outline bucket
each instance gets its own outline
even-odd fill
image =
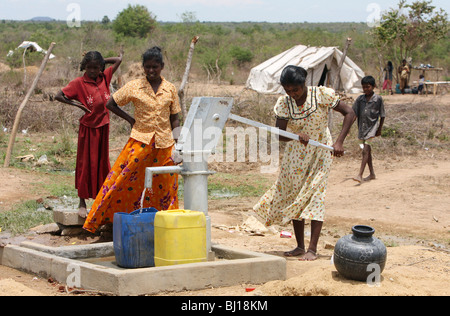
[[[203,212],[184,210],[170,210],[158,212],[155,217],[155,267],[174,265],[207,261],[206,230],[206,218]]]
[[[113,242],[116,262],[120,267],[129,268],[133,268],[154,267],[154,219],[158,211],[154,208],[145,208],[133,212],[129,214],[121,212],[114,214],[113,225]]]

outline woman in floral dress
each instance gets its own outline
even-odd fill
[[[281,77],[281,83],[287,95],[279,98],[274,109],[277,120],[276,126],[285,131],[289,125],[293,132],[299,135],[300,141],[294,141],[280,136],[280,140],[287,142],[279,176],[277,182],[268,190],[254,207],[255,212],[264,219],[267,226],[275,224],[284,225],[292,220],[297,243],[297,248],[284,254],[288,256],[301,256],[300,260],[317,260],[317,245],[324,219],[324,201],[326,193],[327,181],[334,155],[340,158],[344,153],[343,143],[355,119],[354,111],[340,99],[333,89],[322,87],[307,87],[305,84],[307,73],[302,67],[288,66],[283,70]],[[328,127],[328,118],[330,108],[344,115],[342,129],[334,144]],[[304,220],[311,220],[311,237],[309,248],[305,251],[304,238]],[[307,144],[310,139],[326,144],[334,147],[334,152]]]

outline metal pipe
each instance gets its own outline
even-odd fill
[[[208,255],[211,251],[211,219],[208,213],[208,176],[215,173],[208,170],[208,164],[206,160],[202,159],[204,152],[199,152],[195,153],[201,160],[200,162],[196,162],[192,153],[183,155],[187,161],[183,163],[183,167],[178,166],[160,167],[152,167],[146,168],[145,183],[145,188],[152,188],[152,179],[154,174],[160,174],[177,173],[183,175],[184,185],[184,205],[185,209],[200,211],[205,214],[206,222],[206,231],[207,251]]]
[[[156,174],[163,174],[176,173],[181,174],[183,170],[180,166],[168,166],[166,167],[156,167],[146,168],[145,181],[145,187],[151,189],[152,187],[152,183],[153,175]]]
[[[272,133],[288,138],[294,140],[299,140],[299,136],[293,133],[279,129],[279,128],[274,127],[258,122],[232,114],[231,115],[230,113],[229,118],[238,122],[242,123],[267,130]],[[310,145],[322,148],[327,150],[334,151],[334,148],[325,144],[320,143],[314,140],[309,140],[309,145]]]

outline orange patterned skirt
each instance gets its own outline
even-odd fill
[[[88,215],[83,228],[91,232],[95,233],[99,226],[113,222],[113,217],[116,212],[123,212],[130,213],[141,208],[141,199],[144,188],[145,173],[146,167],[173,166],[174,164],[171,158],[173,146],[168,148],[155,148],[155,139],[154,137],[149,145],[130,138],[128,142],[117,159],[101,188]],[[178,209],[178,174],[162,174],[153,176],[152,190],[146,190],[143,205],[144,208],[153,207],[160,210]]]

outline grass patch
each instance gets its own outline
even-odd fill
[[[268,187],[267,179],[258,175],[254,175],[250,176],[246,174],[239,175],[237,174],[228,174],[219,172],[209,177],[208,184],[208,195],[209,199],[224,199],[236,197],[260,197],[267,191]],[[180,200],[184,198],[184,182],[181,176],[179,179],[179,187],[178,192]]]
[[[78,194],[74,184],[73,185],[73,182],[71,178],[71,183],[57,183],[53,182],[51,183],[47,183],[43,185],[46,190],[48,190],[49,194],[53,196],[60,197],[65,196],[73,198],[77,198]]]
[[[210,199],[223,199],[236,197],[240,197],[241,193],[238,187],[230,187],[225,185],[217,184],[212,184],[208,185],[208,194]]]
[[[38,203],[35,201],[27,201],[15,207],[14,210],[9,211],[0,213],[0,226],[2,231],[6,231],[10,232],[14,235],[22,234],[28,231],[29,229],[40,225],[52,223],[53,221],[53,212],[50,210],[42,210],[37,211],[38,207]]]
[[[392,240],[387,240],[389,241],[384,241],[385,246],[389,248],[390,247],[399,247],[399,244],[396,242]]]
[[[237,196],[242,197],[258,197],[263,195],[268,190],[268,183],[266,178],[257,174],[250,175],[245,173],[239,174],[231,174],[219,172],[209,178],[208,190],[211,198],[225,198]]]
[[[66,131],[53,137],[50,133],[17,134],[14,145],[13,151],[11,155],[10,167],[29,170],[33,170],[47,172],[74,172],[76,163],[76,144],[77,136]],[[8,144],[10,135],[2,132],[0,135],[0,163],[4,164]],[[36,163],[40,157],[46,155],[48,163],[40,165]],[[33,159],[22,161],[16,157],[33,155]]]
[[[261,185],[256,186],[251,184],[243,184],[235,185],[231,184],[229,185],[221,183],[213,183],[208,186],[208,192],[212,198],[226,198],[239,196],[240,197],[256,197],[260,196],[264,194],[266,190],[265,186]]]
[[[397,126],[384,126],[382,130],[381,137],[386,138],[396,138],[401,137],[401,135],[400,128]]]

